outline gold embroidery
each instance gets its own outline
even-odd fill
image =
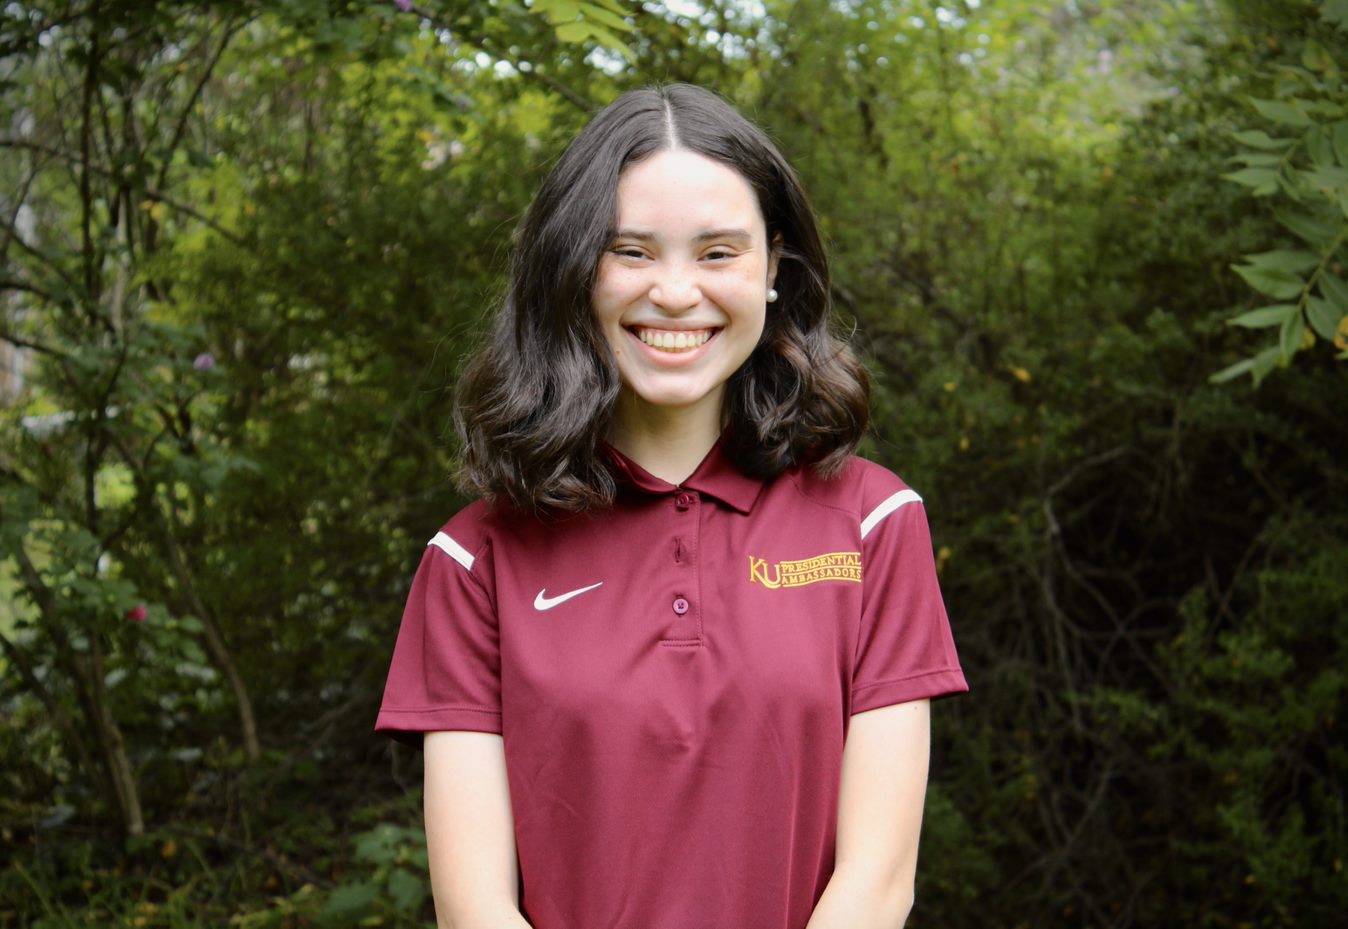
[[[770,566],[765,559],[749,555],[750,583],[759,583],[770,589],[785,587],[797,587],[825,581],[839,581],[862,582],[862,567],[859,552],[832,552],[797,561],[782,561]]]

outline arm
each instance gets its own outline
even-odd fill
[[[929,700],[919,700],[861,712],[852,717],[843,753],[834,872],[808,923],[806,929],[901,929],[913,904],[917,851],[929,762]]]
[[[433,895],[439,929],[530,929],[518,908],[518,869],[502,736],[492,733],[461,731],[428,732],[424,738],[424,799],[426,836]]]

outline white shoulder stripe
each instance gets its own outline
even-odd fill
[[[861,523],[861,538],[864,539],[879,523],[896,510],[905,505],[912,502],[921,502],[921,497],[914,491],[910,489],[905,489],[894,494],[887,498],[871,511]]]
[[[474,556],[452,538],[443,532],[439,532],[426,544],[436,546],[451,557],[466,569],[471,571],[474,563]]]

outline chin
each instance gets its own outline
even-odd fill
[[[639,395],[641,401],[644,405],[665,410],[683,410],[695,407],[702,398],[701,396],[687,396],[676,394],[664,394],[656,393]]]
[[[638,388],[632,392],[642,405],[668,410],[682,410],[695,407],[707,400],[715,391],[695,386],[662,388],[653,386],[647,389]]]

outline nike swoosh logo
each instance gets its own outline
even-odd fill
[[[550,598],[545,596],[546,588],[539,591],[534,602],[535,609],[539,611],[546,611],[579,595],[603,585],[602,581],[592,585],[578,589]]]

